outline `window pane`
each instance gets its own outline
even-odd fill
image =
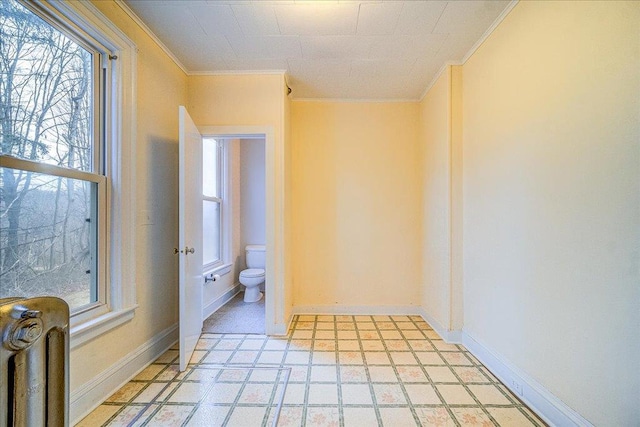
[[[219,184],[218,179],[219,173],[218,169],[219,165],[217,141],[213,139],[203,139],[203,195],[210,197],[220,197],[219,190]]]
[[[5,168],[0,168],[0,268],[0,298],[20,296],[57,296],[66,300],[72,310],[97,301],[96,282],[96,240],[93,225],[97,223],[97,218],[92,218],[92,206],[96,205],[97,184],[69,178],[65,178]]]
[[[203,203],[203,264],[206,265],[218,261],[220,258],[220,204],[216,202],[204,200]]]
[[[1,153],[24,159],[92,172],[92,136],[93,62],[91,53],[14,0],[3,0],[0,4],[0,114]]]

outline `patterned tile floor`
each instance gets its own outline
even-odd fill
[[[292,329],[287,337],[268,337],[261,335],[215,334],[206,333],[202,335],[188,369],[181,374],[177,367],[177,349],[171,349],[138,375],[82,421],[79,426],[182,426],[317,426],[544,426],[542,422],[462,346],[447,344],[418,316],[323,316],[301,315],[295,317]]]

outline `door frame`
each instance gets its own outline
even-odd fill
[[[235,139],[265,137],[265,229],[266,247],[265,304],[265,335],[283,335],[287,333],[288,325],[285,319],[284,258],[283,250],[284,246],[284,176],[283,163],[279,159],[276,152],[275,132],[273,126],[198,126],[198,129],[203,137],[216,137],[222,139]]]

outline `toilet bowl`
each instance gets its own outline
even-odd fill
[[[263,296],[259,286],[265,282],[265,264],[266,260],[265,255],[265,245],[249,245],[245,248],[247,269],[243,270],[240,274],[239,279],[240,283],[246,287],[244,297],[244,301],[249,303],[259,301]]]

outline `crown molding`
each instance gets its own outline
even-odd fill
[[[495,30],[499,25],[507,16],[519,2],[519,0],[512,0],[502,12],[494,21],[491,25],[480,38],[471,48],[462,59],[461,64],[467,63],[467,61]]]
[[[190,76],[216,76],[239,75],[285,75],[287,70],[227,70],[225,71],[195,71],[186,73]]]
[[[362,99],[358,98],[293,98],[291,102],[315,102],[338,103],[415,103],[420,101],[414,98],[413,99],[407,98],[389,98],[391,99],[377,98],[373,99],[367,98]]]
[[[450,66],[455,66],[464,65],[467,61],[479,48],[488,38],[519,2],[519,0],[512,0],[480,38],[470,49],[465,55],[461,61],[449,61],[445,62],[424,90],[419,100],[421,102],[429,91],[440,77],[445,70]]]
[[[155,34],[131,8],[122,0],[113,0],[136,24],[158,45],[161,49],[185,74],[189,75],[189,71],[187,69],[173,53]]]

